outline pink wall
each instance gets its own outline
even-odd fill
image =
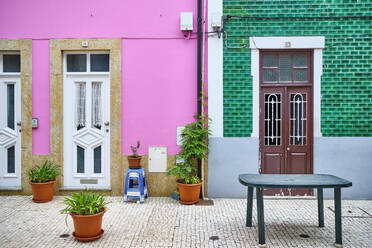
[[[123,125],[122,129],[123,139],[123,152],[126,153],[130,152],[129,145],[134,145],[139,138],[144,145],[140,150],[141,153],[147,153],[147,145],[168,145],[168,153],[173,154],[177,153],[176,144],[176,126],[181,126],[193,120],[192,116],[196,109],[196,68],[195,64],[196,60],[196,42],[187,40],[172,40],[165,42],[161,40],[123,40],[122,44],[123,54],[122,77],[123,75],[122,94],[123,98],[122,105],[122,109]]]
[[[32,148],[33,154],[49,154],[50,152],[50,97],[49,93],[50,89],[49,79],[50,81],[49,70],[49,51],[50,53],[49,44],[49,40],[33,40],[32,43],[32,116],[38,118],[39,127],[37,129],[33,129],[32,134]]]
[[[181,11],[190,11],[194,12],[194,28],[196,28],[197,6],[197,0],[111,0],[107,1],[99,0],[65,0],[61,1],[53,0],[0,0],[0,38],[31,38],[36,39],[53,38],[106,37],[113,37],[117,38],[124,37],[151,37],[156,38],[163,37],[178,37],[182,35],[179,29],[179,16]]]
[[[157,145],[168,146],[168,154],[176,154],[178,150],[176,143],[176,126],[185,124],[193,120],[192,116],[196,110],[196,39],[184,40],[179,28],[179,17],[181,11],[191,11],[194,15],[194,32],[197,26],[197,0],[135,0],[112,0],[108,1],[96,0],[67,0],[61,1],[39,0],[0,0],[0,39],[33,39],[33,116],[39,118],[40,124],[39,129],[33,130],[33,154],[46,154],[50,153],[49,144],[49,39],[58,38],[122,38],[122,153],[129,154],[129,145],[140,139],[141,143],[140,153],[147,153],[149,145]]]

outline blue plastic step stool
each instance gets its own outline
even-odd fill
[[[124,202],[127,202],[129,198],[130,199],[140,199],[140,203],[142,204],[144,203],[144,199],[148,197],[147,188],[147,183],[146,179],[145,170],[141,167],[137,169],[133,169],[129,168],[128,169],[126,173],[125,183],[124,196]]]

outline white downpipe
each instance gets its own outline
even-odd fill
[[[204,0],[202,8],[203,8],[203,18],[202,37],[203,35],[202,42],[202,65],[201,78],[202,88],[202,92],[201,97],[202,95],[201,103],[202,107],[201,112],[203,116],[204,114],[205,103],[204,98],[205,98],[207,94],[206,95],[205,89],[209,89],[208,88],[207,82],[205,82],[205,40],[206,18],[206,0]],[[201,164],[201,178],[203,183],[202,186],[202,199],[204,199],[205,195],[205,184],[204,175],[205,159],[202,159]]]

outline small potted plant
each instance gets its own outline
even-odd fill
[[[72,217],[74,225],[74,231],[72,235],[79,241],[92,241],[98,239],[102,236],[104,232],[101,227],[102,225],[102,219],[105,212],[107,203],[103,194],[101,193],[97,193],[86,189],[78,193],[73,193],[69,196],[65,197],[64,202],[66,206],[61,212],[70,214]]]
[[[208,135],[210,134],[208,122],[209,119],[201,115],[196,121],[186,125],[181,134],[182,140],[181,150],[177,156],[177,160],[176,163],[168,168],[167,175],[172,175],[176,177],[180,198],[180,202],[184,204],[193,204],[198,202],[199,200],[200,191],[202,182],[195,172],[196,170],[193,166],[194,161],[197,159],[202,159],[207,157],[208,147]]]
[[[136,146],[130,146],[132,153],[132,155],[128,156],[128,158],[129,168],[136,169],[141,167],[140,164],[142,156],[138,155],[138,149],[140,146],[140,142],[138,139]]]
[[[54,185],[56,181],[56,177],[60,175],[60,170],[59,166],[54,164],[48,160],[41,164],[27,170],[27,173],[32,190],[33,194],[33,201],[37,203],[42,203],[50,201],[53,199],[54,189]]]

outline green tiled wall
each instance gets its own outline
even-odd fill
[[[347,16],[364,16],[364,18],[304,19],[254,19],[232,18],[226,20],[225,29],[228,35],[228,46],[241,46],[246,44],[248,48],[233,49],[224,47],[224,66],[224,137],[249,137],[252,131],[252,80],[250,68],[250,59],[249,36],[325,36],[325,48],[323,52],[323,73],[321,81],[321,131],[324,136],[372,136],[372,18],[367,16],[372,16],[372,1],[368,0],[338,1],[332,0],[286,1],[227,0],[223,0],[223,7],[224,17],[231,16],[290,17]]]

